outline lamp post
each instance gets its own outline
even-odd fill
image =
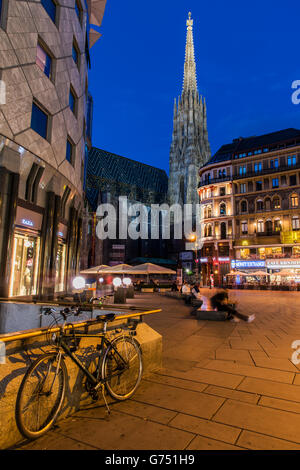
[[[199,269],[198,252],[198,245],[197,236],[194,234],[192,234],[189,239],[190,242],[194,242],[195,257],[196,271],[196,280],[198,283],[199,277]]]

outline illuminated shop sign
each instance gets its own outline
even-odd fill
[[[58,230],[57,234],[59,237],[63,237],[64,236],[63,232],[59,231]]]
[[[34,225],[33,221],[32,221],[28,219],[22,219],[21,221],[23,225],[24,225],[28,226],[33,227]]]
[[[219,257],[218,260],[220,262],[229,262],[230,260],[230,258],[228,257]]]
[[[208,258],[200,258],[200,262],[203,263],[208,263]]]
[[[231,262],[231,266],[233,269],[238,268],[238,269],[245,268],[264,268],[266,265],[265,260],[255,260],[251,261],[237,260],[232,260]]]
[[[266,265],[268,269],[290,269],[288,268],[295,269],[300,269],[300,259],[289,259],[275,260],[271,260],[271,259],[266,261]]]

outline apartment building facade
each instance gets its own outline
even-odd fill
[[[247,272],[264,269],[269,273],[279,272],[283,269],[290,269],[293,274],[300,274],[297,269],[300,264],[300,208],[299,204],[300,190],[300,131],[296,129],[287,129],[266,135],[235,139],[231,144],[223,146],[200,172],[200,182],[198,190],[202,208],[202,270],[204,283],[206,280],[206,273],[214,274],[216,284],[223,284],[225,274],[233,268],[243,269]],[[228,256],[221,256],[224,252]]]

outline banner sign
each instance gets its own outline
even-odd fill
[[[246,260],[232,260],[231,263],[231,268],[235,269],[235,268],[239,269],[248,268],[252,269],[259,268],[265,268],[266,264],[265,260],[252,260],[254,261]]]

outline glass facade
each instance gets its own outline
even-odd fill
[[[37,283],[38,263],[40,242],[40,238],[36,236],[24,234],[15,234],[14,241],[13,264],[10,286],[10,296],[22,296],[35,295],[37,292]]]

